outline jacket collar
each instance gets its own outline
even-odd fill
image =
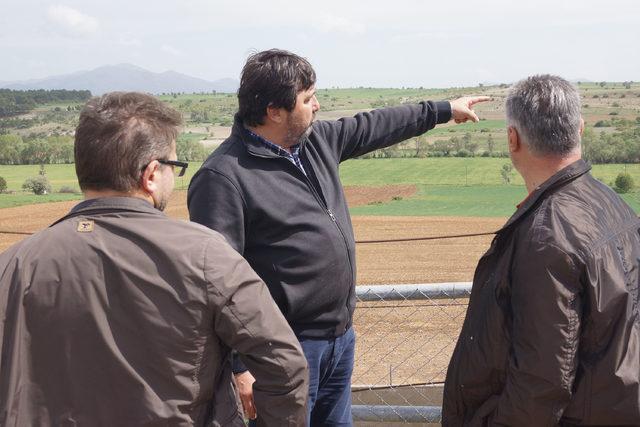
[[[591,167],[585,160],[580,159],[562,169],[545,181],[542,185],[535,189],[519,207],[507,222],[498,232],[504,231],[535,208],[545,197],[559,188],[590,171]]]
[[[132,211],[164,215],[162,212],[156,209],[148,202],[142,199],[135,197],[103,197],[101,198],[87,199],[74,206],[69,213],[71,215],[77,215],[85,213],[89,211],[93,212],[114,210],[121,211]]]
[[[232,135],[237,138],[239,138],[249,153],[255,156],[270,158],[279,158],[279,156],[259,141],[258,142],[245,127],[242,121],[236,113],[234,118],[234,122],[232,130]],[[300,144],[300,150],[303,150],[306,141],[306,137]]]
[[[67,219],[83,215],[94,215],[104,213],[121,212],[125,211],[132,212],[138,212],[165,216],[164,213],[156,209],[148,202],[136,197],[105,197],[101,198],[88,199],[81,202],[74,206],[68,214],[54,222],[51,227]]]

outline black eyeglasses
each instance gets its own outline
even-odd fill
[[[184,162],[169,160],[167,160],[157,159],[158,162],[162,164],[169,165],[180,168],[177,173],[177,176],[180,177],[184,176],[185,173],[188,166],[188,163]]]

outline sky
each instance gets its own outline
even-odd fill
[[[249,53],[271,48],[287,49],[307,58],[315,68],[319,87],[421,87],[429,88],[474,86],[480,83],[510,83],[532,74],[553,73],[575,81],[640,81],[640,0],[536,0],[532,1],[482,0],[433,1],[429,0],[323,0],[312,2],[297,0],[138,0],[82,1],[2,0],[0,19],[0,81],[19,81],[92,69],[105,65],[128,63],[156,72],[171,70],[206,79],[237,78]]]

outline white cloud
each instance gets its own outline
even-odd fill
[[[172,46],[166,44],[161,46],[161,50],[164,52],[168,53],[175,56],[181,56],[182,54],[182,52],[178,49]]]
[[[130,35],[124,34],[119,36],[118,41],[119,44],[124,46],[131,47],[141,47],[142,43],[139,39],[132,36]]]
[[[350,20],[342,16],[338,16],[326,14],[321,14],[316,17],[313,24],[315,28],[323,32],[332,33],[339,32],[353,35],[362,34],[366,31],[365,25],[361,23]]]
[[[84,36],[94,34],[99,30],[99,23],[97,19],[70,7],[62,5],[49,6],[48,13],[48,18],[51,23],[68,35],[75,36]]]

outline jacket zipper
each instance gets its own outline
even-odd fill
[[[328,208],[322,200],[306,174],[304,173],[294,165],[291,165],[297,169],[305,178],[305,182],[320,205],[326,212],[338,230],[342,238],[348,258],[351,275],[351,281],[345,305],[347,310],[348,317],[344,332],[346,332],[346,328],[352,321],[349,309],[349,302],[351,298],[354,286],[353,279],[353,265],[346,237],[337,220],[332,210]],[[284,159],[289,163],[291,163],[288,160]]]
[[[326,205],[313,186],[307,175],[295,165],[285,158],[278,156],[273,157],[260,155],[255,153],[250,153],[254,156],[269,159],[280,159],[286,162],[289,166],[294,168],[297,172],[297,173],[302,175],[307,186],[320,206],[327,214],[338,230],[343,240],[348,259],[351,272],[352,281],[350,284],[346,303],[347,313],[348,314],[347,325],[351,323],[352,321],[351,315],[349,311],[349,301],[352,295],[354,286],[353,279],[353,263],[350,254],[348,245],[345,234],[338,223],[334,213]]]

